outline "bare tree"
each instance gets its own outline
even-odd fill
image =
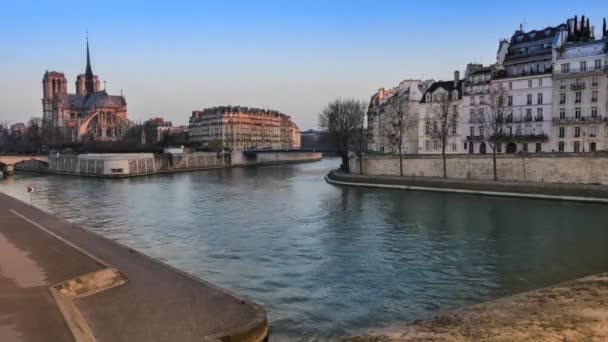
[[[363,102],[352,99],[336,99],[328,104],[319,116],[319,125],[321,129],[325,131],[329,138],[334,141],[338,153],[342,160],[341,170],[345,172],[350,172],[349,161],[350,157],[349,153],[353,143],[352,138],[353,134],[358,130],[364,121],[365,110],[364,112],[365,105]]]
[[[392,97],[385,106],[385,122],[381,123],[385,134],[390,143],[395,147],[399,155],[400,175],[403,176],[403,144],[406,138],[407,131],[417,124],[412,111],[412,104],[409,98],[409,94],[401,94]]]
[[[505,105],[505,101],[507,98],[507,93],[501,83],[499,83],[490,85],[489,99],[481,109],[483,112],[478,112],[472,119],[473,122],[479,125],[483,130],[484,134],[483,138],[492,150],[493,168],[493,179],[498,181],[497,172],[497,162],[496,157],[498,145],[504,140],[504,135],[502,129],[507,118],[507,108],[509,104]]]
[[[435,127],[431,132],[431,136],[434,140],[439,141],[442,156],[443,166],[443,178],[447,178],[446,151],[447,146],[450,137],[454,134],[457,127],[458,115],[457,107],[452,102],[447,94],[441,94],[431,106],[431,121],[434,123],[438,123],[438,127]]]
[[[363,175],[363,153],[365,153],[367,149],[368,139],[368,131],[365,125],[366,118],[365,115],[361,115],[360,118],[361,122],[356,126],[352,133],[351,138],[351,144],[354,155],[357,157],[359,164],[359,173]]]

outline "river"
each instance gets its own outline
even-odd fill
[[[0,182],[0,190],[29,202],[26,185],[35,185],[34,205],[256,301],[268,311],[271,329],[271,341],[306,341],[329,340],[402,321],[424,317],[441,310],[452,309],[608,270],[608,209],[606,205],[361,188],[336,187],[325,183],[322,176],[339,164],[338,160],[326,159],[316,163],[229,169],[157,175],[131,179],[101,179],[20,172]]]

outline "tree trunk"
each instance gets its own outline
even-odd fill
[[[495,143],[492,150],[493,152],[493,177],[494,181],[497,181],[497,168],[496,151],[496,143]]]
[[[400,176],[403,176],[403,165],[402,150],[401,143],[398,148],[399,153],[400,169]]]
[[[350,173],[349,161],[348,150],[347,152],[343,152],[341,153],[342,165],[342,171],[346,173]]]
[[[363,169],[362,154],[360,154],[359,157],[359,162],[360,174],[363,175]]]
[[[443,178],[447,178],[447,172],[446,157],[445,148],[446,150],[445,144],[445,142],[442,147],[442,151],[443,167]]]

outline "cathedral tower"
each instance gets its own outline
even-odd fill
[[[89,44],[87,38],[87,63],[85,73],[77,76],[76,85],[76,94],[90,94],[96,92],[100,90],[100,83],[97,75],[93,74],[91,65],[90,61]]]

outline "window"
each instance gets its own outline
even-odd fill
[[[536,143],[536,148],[535,152],[538,153],[540,153],[542,150],[542,144],[540,143]]]
[[[560,89],[566,89],[566,82],[565,80],[561,80],[560,83]]]
[[[536,122],[537,121],[542,121],[543,119],[543,108],[537,108]]]
[[[483,127],[479,127],[479,132],[481,137],[485,136],[484,135],[484,129]]]
[[[565,104],[566,102],[566,93],[560,93],[560,104]]]
[[[561,72],[564,73],[569,73],[570,65],[569,63],[563,63],[565,64],[561,64]]]
[[[473,137],[475,136],[475,128],[476,127],[472,126],[470,128],[470,136]]]
[[[456,134],[457,127],[457,123],[455,119],[452,119],[451,125],[452,127],[452,134]]]
[[[542,79],[538,79],[538,87],[542,87],[543,85],[543,80]]]
[[[434,140],[433,143],[433,149],[436,150],[439,148],[439,142],[438,140]]]
[[[508,85],[508,89],[510,90],[514,89],[513,88],[512,82],[509,82]]]
[[[510,106],[513,106],[513,96],[508,96],[508,102],[507,100],[508,104],[506,105]]]
[[[425,124],[425,134],[428,135],[430,134],[430,122],[427,121]]]
[[[485,113],[483,112],[485,112],[484,108],[479,108],[479,114],[481,119],[483,120],[483,117]]]
[[[582,93],[579,91],[578,90],[575,94],[575,103],[580,103],[582,99]]]
[[[596,59],[595,62],[595,69],[597,70],[601,69],[602,66],[601,59]]]
[[[576,119],[580,119],[581,117],[581,109],[582,108],[579,107],[575,108],[575,117]]]
[[[565,120],[565,110],[564,108],[560,108],[559,118],[563,120],[564,118]]]
[[[426,102],[431,102],[431,96],[432,95],[428,94],[426,96]]]
[[[597,127],[595,126],[591,126],[589,132],[589,136],[592,137],[592,138],[597,136]]]
[[[123,168],[112,168],[111,171],[111,173],[123,173]]]
[[[580,71],[586,71],[587,67],[587,62],[585,61],[581,61],[580,64]]]
[[[452,146],[452,151],[456,151],[457,147],[457,145],[453,143]]]
[[[437,133],[438,127],[437,123],[435,120],[433,123],[433,133]]]
[[[528,80],[528,88],[532,88],[532,80]]]
[[[431,141],[430,140],[426,140],[425,143],[425,150],[428,151],[430,150],[430,145]]]
[[[596,152],[597,146],[596,148],[596,144],[595,142],[591,142],[589,145],[589,148],[590,152]]]
[[[532,105],[532,94],[527,94],[527,105]]]
[[[580,151],[580,143],[579,141],[575,141],[574,144],[574,151],[572,152],[579,153]]]
[[[598,110],[598,108],[596,107],[592,107],[591,110],[591,117],[593,118],[597,118]]]
[[[565,127],[559,127],[559,138],[564,138],[565,136]]]
[[[537,96],[537,104],[541,105],[542,103],[543,105],[543,93],[538,93]]]
[[[531,121],[532,119],[532,109],[530,108],[526,108],[525,121]]]
[[[592,93],[591,101],[594,102],[598,102],[598,92],[597,90],[593,90]]]
[[[528,143],[523,143],[522,146],[522,148],[524,152],[528,152]]]
[[[580,128],[581,127],[574,127],[574,137],[580,137],[580,132],[581,134]]]
[[[485,104],[485,98],[484,96],[480,96],[479,99],[479,104],[481,105]]]
[[[599,84],[599,78],[595,76],[595,77],[592,78],[592,87],[597,87]]]

